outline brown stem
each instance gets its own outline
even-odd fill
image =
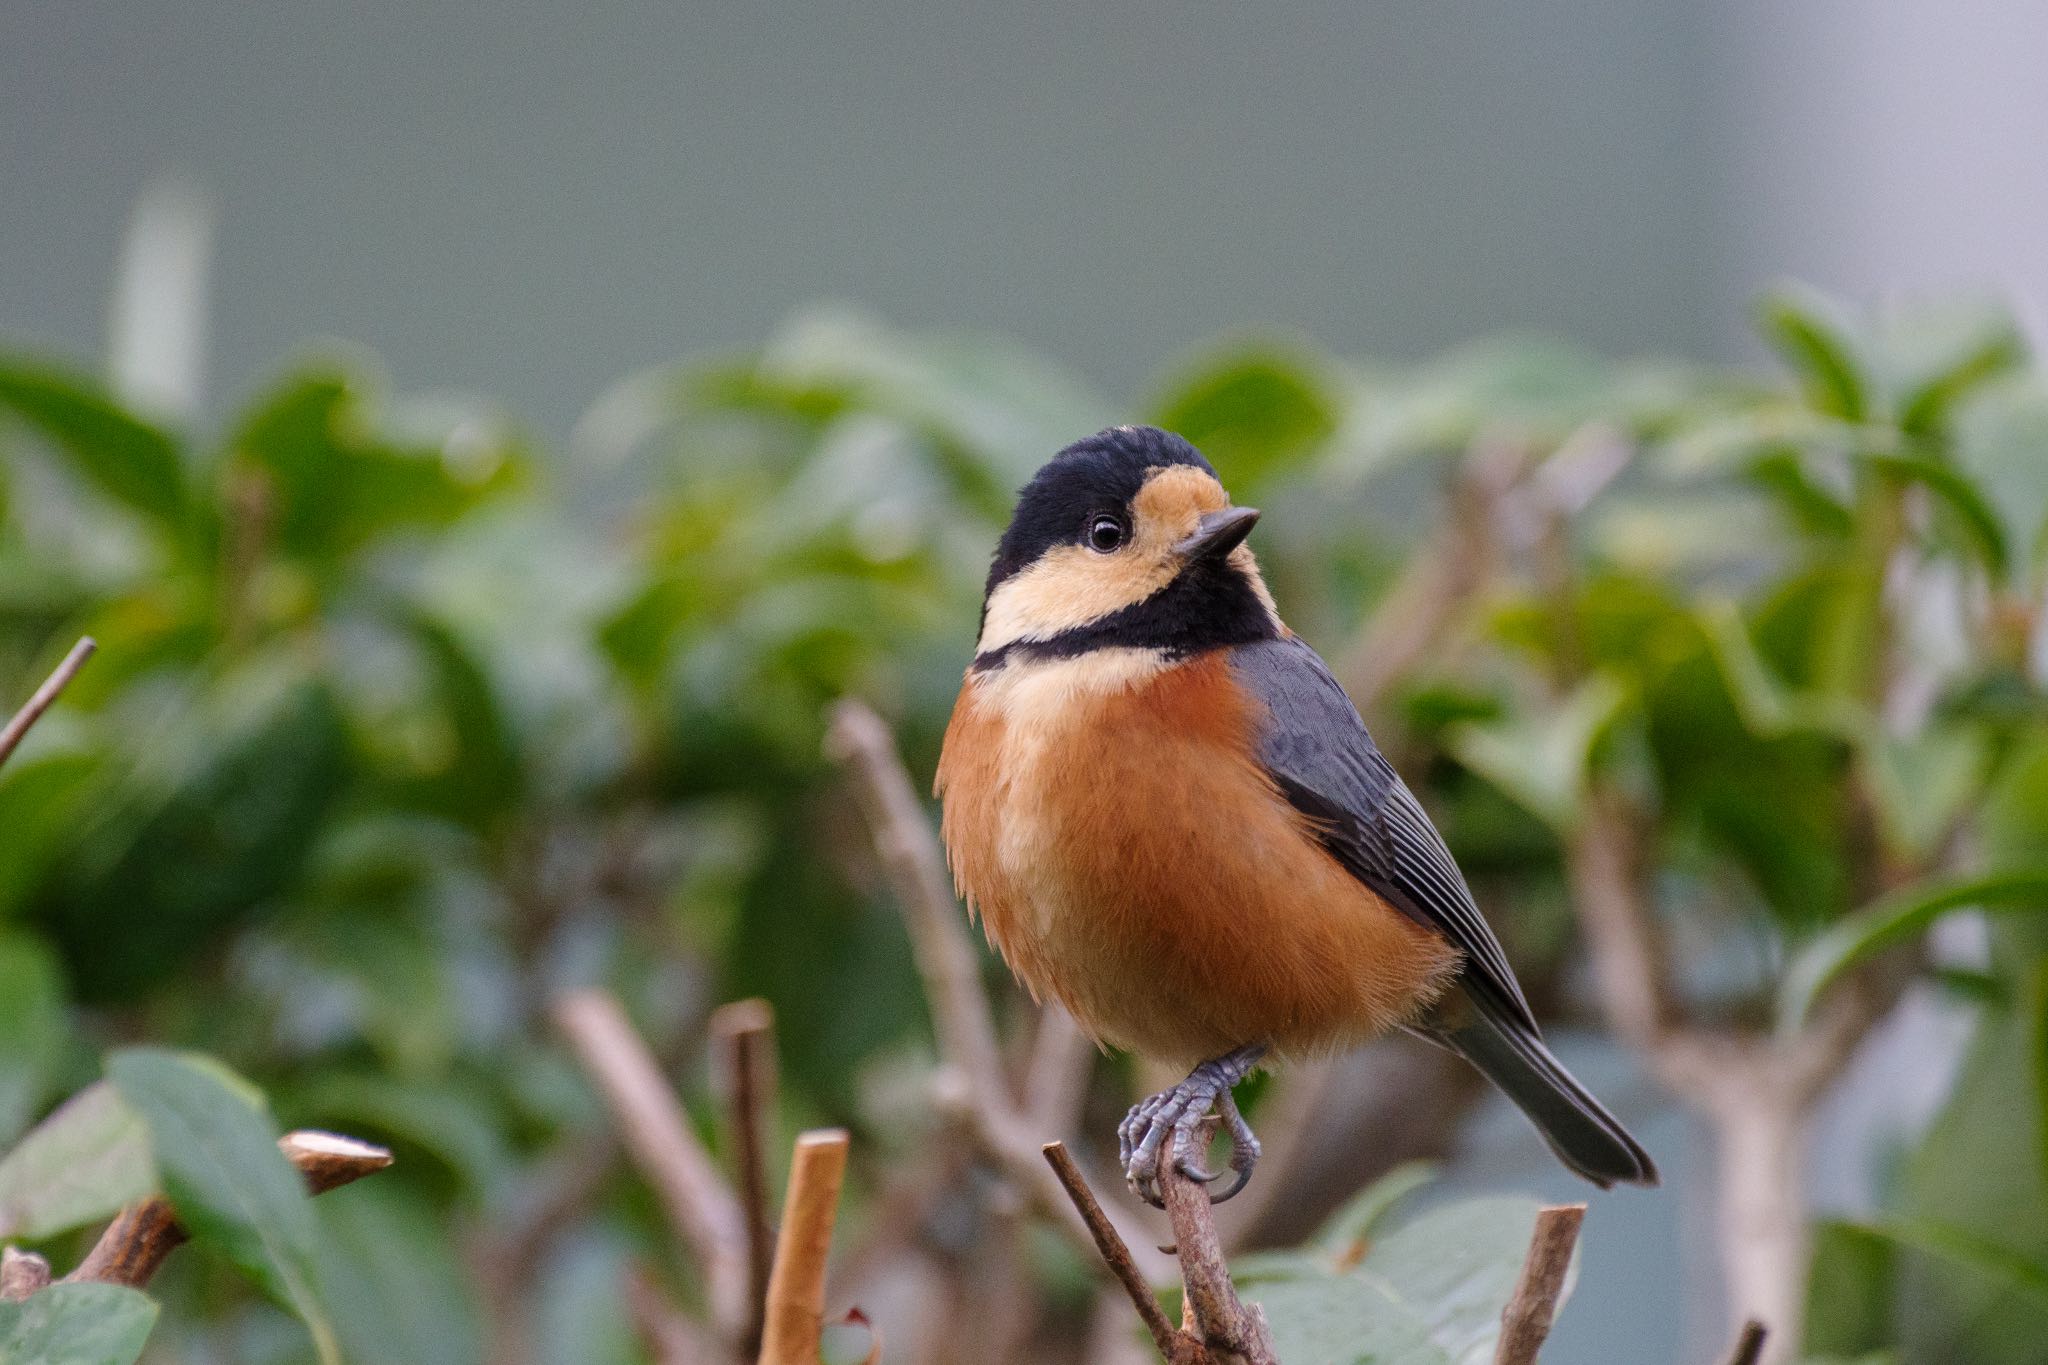
[[[1566,866],[1579,921],[1592,958],[1601,997],[1611,1028],[1623,1041],[1648,1054],[1656,1053],[1671,1038],[1676,1014],[1667,950],[1652,907],[1647,882],[1645,817],[1631,802],[1611,791],[1596,789],[1588,794],[1584,816],[1567,837]]]
[[[1496,574],[1501,559],[1499,523],[1503,499],[1525,469],[1528,453],[1524,443],[1482,436],[1464,458],[1450,484],[1444,517],[1378,604],[1364,630],[1340,658],[1337,673],[1357,708],[1368,712],[1392,684],[1409,672],[1427,654],[1441,651],[1447,624],[1457,621],[1465,604]]]
[[[1495,1365],[1535,1365],[1541,1347],[1550,1333],[1556,1308],[1570,1265],[1587,1205],[1579,1204],[1541,1208],[1532,1233],[1529,1250],[1510,1298],[1502,1313],[1502,1330],[1495,1353]]]
[[[1593,956],[1604,1009],[1615,1033],[1638,1052],[1667,1090],[1707,1117],[1715,1132],[1721,1260],[1735,1314],[1768,1324],[1771,1336],[1757,1348],[1768,1361],[1796,1355],[1807,1268],[1808,1240],[1803,1182],[1804,1150],[1814,1106],[1843,1071],[1870,1030],[1895,1005],[1906,978],[1893,963],[1875,962],[1841,984],[1810,1023],[1788,1039],[1710,1028],[1688,1019],[1677,997],[1667,944],[1659,931],[1647,871],[1651,859],[1649,820],[1617,793],[1599,788],[1589,795],[1584,819],[1567,837],[1566,860],[1577,916]]]
[[[1770,1355],[1782,1359],[1796,1341],[1803,1310],[1810,1249],[1803,1184],[1810,1103],[1785,1093],[1775,1077],[1754,1071],[1747,1085],[1731,1086],[1710,1112],[1715,1127],[1720,1240],[1729,1301],[1737,1320],[1755,1319],[1771,1326]]]
[[[1048,1002],[1041,1009],[1024,1077],[1022,1106],[1039,1132],[1068,1133],[1078,1122],[1098,1049],[1066,1011],[1057,1004]]]
[[[32,727],[58,698],[98,647],[91,637],[83,637],[75,644],[53,672],[0,731],[0,764],[4,764]]]
[[[981,980],[978,960],[946,872],[940,848],[885,723],[865,703],[847,698],[833,707],[827,741],[827,753],[847,767],[872,832],[875,846],[909,924],[916,963],[930,1004],[941,1059],[960,1072],[981,1100],[996,1100],[1002,1072],[996,1034]]]
[[[823,1325],[825,1276],[849,1142],[844,1130],[818,1130],[798,1136],[768,1293],[760,1365],[817,1365]]]
[[[51,1283],[51,1268],[47,1259],[38,1254],[21,1251],[13,1246],[0,1248],[0,1302],[22,1301]]]
[[[1109,1220],[1068,1151],[1060,1141],[1044,1145],[1042,1153],[1085,1224],[1099,1253],[1132,1303],[1164,1359],[1172,1365],[1202,1365],[1211,1358],[1201,1342],[1173,1325],[1164,1313],[1144,1275],[1139,1270],[1128,1247]]]
[[[742,1357],[750,1360],[759,1350],[767,1288],[773,1261],[775,1240],[768,1187],[767,1146],[771,1140],[776,1085],[773,1011],[766,1000],[748,999],[723,1006],[712,1014],[708,1027],[725,1107],[746,1242],[749,1311],[737,1343]]]
[[[167,1199],[154,1195],[122,1209],[81,1263],[63,1279],[66,1283],[99,1282],[143,1288],[171,1252],[190,1239]],[[278,1146],[303,1176],[310,1195],[322,1194],[388,1167],[393,1158],[387,1149],[336,1134],[302,1129],[282,1136]]]
[[[901,909],[931,1014],[942,1065],[934,1081],[935,1103],[946,1117],[962,1126],[983,1152],[1084,1253],[1093,1242],[1028,1133],[1037,1117],[1025,1118],[1006,1088],[993,1017],[965,917],[953,896],[939,843],[917,798],[890,731],[880,717],[859,700],[844,699],[833,707],[826,749],[849,773],[879,856]],[[1128,1214],[1120,1219],[1126,1228],[1136,1227]],[[1078,1103],[1077,1094],[1056,1099]]]
[[[1764,1347],[1768,1338],[1768,1330],[1762,1322],[1752,1318],[1744,1323],[1728,1358],[1727,1365],[1756,1365],[1761,1360]]]
[[[729,1358],[729,1353],[721,1351],[704,1330],[677,1309],[641,1265],[628,1271],[624,1286],[628,1312],[637,1335],[653,1365],[708,1365]]]
[[[1265,1317],[1257,1305],[1244,1305],[1236,1294],[1218,1237],[1208,1190],[1180,1173],[1176,1161],[1161,1162],[1161,1189],[1173,1229],[1185,1293],[1185,1308],[1201,1341],[1219,1361],[1249,1365],[1279,1365]]]
[[[737,1340],[749,1315],[747,1246],[740,1204],[724,1184],[661,1069],[615,999],[601,990],[584,990],[556,1000],[554,1019],[612,1112],[627,1150],[655,1191],[674,1232],[689,1247],[702,1270],[714,1322],[725,1340]]]

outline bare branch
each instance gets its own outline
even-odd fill
[[[29,730],[51,706],[97,649],[96,641],[85,636],[77,642],[48,678],[0,731],[0,764],[4,764],[21,742]]]
[[[1138,1269],[1127,1246],[1109,1220],[1062,1142],[1051,1142],[1042,1149],[1045,1158],[1088,1229],[1097,1250],[1132,1303],[1161,1354],[1172,1365],[1202,1365],[1211,1358],[1200,1342],[1174,1326],[1165,1315],[1144,1275]]]
[[[1263,1312],[1256,1305],[1246,1306],[1238,1298],[1221,1249],[1208,1190],[1180,1173],[1176,1161],[1161,1162],[1161,1188],[1175,1235],[1185,1294],[1185,1308],[1201,1341],[1219,1361],[1252,1365],[1279,1365]]]
[[[1502,537],[1499,530],[1503,500],[1527,467],[1529,452],[1524,442],[1488,435],[1475,441],[1451,478],[1445,515],[1379,602],[1357,640],[1342,654],[1336,673],[1359,710],[1368,712],[1384,693],[1427,654],[1442,651],[1446,623],[1457,620],[1461,609],[1499,571]]]
[[[1090,1076],[1098,1050],[1065,1009],[1049,1001],[1041,1007],[1023,1082],[1023,1109],[1040,1132],[1067,1134],[1078,1123]]]
[[[1761,1359],[1768,1336],[1768,1330],[1762,1322],[1752,1318],[1745,1322],[1731,1351],[1727,1365],[1756,1365]]]
[[[13,1246],[0,1248],[0,1302],[22,1301],[51,1283],[51,1268],[47,1259],[38,1254],[20,1251]]]
[[[822,1336],[826,1269],[849,1143],[845,1130],[817,1130],[798,1136],[768,1294],[760,1365],[816,1365]]]
[[[1495,1365],[1535,1365],[1541,1347],[1549,1334],[1587,1205],[1548,1206],[1539,1211],[1532,1234],[1529,1249],[1509,1301],[1502,1311],[1502,1330],[1495,1353]]]
[[[626,1148],[658,1196],[672,1229],[691,1250],[704,1275],[713,1318],[725,1339],[736,1340],[749,1316],[747,1247],[741,1205],[725,1185],[658,1064],[614,998],[601,990],[584,990],[560,997],[553,1008],[554,1019],[611,1110]]]
[[[776,1086],[773,1011],[765,1000],[751,998],[722,1006],[711,1015],[708,1026],[718,1085],[725,1107],[746,1242],[749,1311],[737,1345],[742,1355],[749,1358],[759,1350],[768,1282],[772,1267],[775,1241],[768,1187],[767,1146],[771,1140]]]
[[[1568,838],[1565,853],[1574,904],[1593,959],[1602,1000],[1611,1027],[1625,1041],[1647,1052],[1661,1046],[1674,1026],[1675,1008],[1667,953],[1649,897],[1642,816],[1625,799],[1604,789],[1588,793],[1584,816]]]
[[[705,1330],[685,1316],[667,1298],[642,1266],[632,1266],[625,1278],[625,1293],[628,1311],[636,1333],[654,1365],[721,1365],[733,1357],[711,1340]]]
[[[952,893],[939,843],[917,798],[890,731],[880,717],[859,700],[844,699],[833,707],[827,743],[828,753],[848,769],[906,923],[943,1061],[934,1082],[934,1103],[943,1115],[961,1126],[977,1145],[1084,1254],[1093,1243],[1027,1130],[1038,1118],[1025,1119],[1005,1084],[994,1021],[965,918]],[[1070,1043],[1054,1034],[1048,1049],[1065,1049]],[[1127,1213],[1120,1220],[1126,1228],[1134,1226]],[[1047,1059],[1047,1073],[1060,1069]]]
[[[65,1283],[99,1282],[144,1288],[167,1256],[190,1238],[167,1199],[154,1195],[122,1209],[81,1263],[63,1279]],[[278,1146],[303,1176],[310,1194],[319,1195],[391,1166],[392,1156],[387,1149],[336,1134],[301,1129],[280,1137]]]
[[[998,1099],[1002,1073],[994,1023],[980,977],[979,962],[949,880],[938,840],[914,791],[887,725],[859,700],[845,699],[832,708],[826,751],[849,771],[873,835],[875,846],[908,922],[916,961],[932,1011],[941,1059],[959,1070],[984,1102]]]

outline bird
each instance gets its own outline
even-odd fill
[[[976,648],[946,729],[935,780],[943,842],[959,894],[997,952],[1036,999],[1057,1001],[1096,1043],[1188,1069],[1184,1081],[1133,1106],[1117,1129],[1123,1175],[1139,1198],[1161,1207],[1167,1162],[1223,1202],[1249,1183],[1261,1149],[1232,1092],[1254,1070],[1404,1030],[1464,1057],[1521,1109],[1565,1166],[1598,1186],[1657,1183],[1657,1169],[1645,1149],[1551,1054],[1505,953],[1421,803],[1377,747],[1358,712],[1323,660],[1284,624],[1247,540],[1261,513],[1233,505],[1210,461],[1178,434],[1131,424],[1098,432],[1059,451],[1022,488],[987,575]],[[1206,1168],[1197,1133],[1213,1108],[1228,1136],[1231,1183]]]

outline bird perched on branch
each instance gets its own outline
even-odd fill
[[[1596,1184],[1656,1182],[1645,1150],[1550,1054],[1505,956],[1423,808],[1382,755],[1323,660],[1284,626],[1245,540],[1260,513],[1233,506],[1207,459],[1177,435],[1135,425],[1107,430],[1060,451],[1023,489],[988,576],[978,646],[950,722],[937,775],[947,852],[961,892],[1008,964],[1036,996],[1057,999],[1097,1041],[1192,1069],[1182,1083],[1133,1107],[1118,1131],[1126,1178],[1144,1199],[1159,1204],[1162,1162],[1210,1184],[1194,1135],[1214,1105],[1231,1140],[1229,1199],[1248,1182],[1260,1149],[1231,1092],[1262,1061],[1325,1051],[1403,1028],[1465,1056],[1525,1112],[1565,1165]]]

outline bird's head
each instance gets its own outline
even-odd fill
[[[1026,484],[994,558],[987,584],[976,666],[985,669],[1019,658],[1070,657],[1101,648],[1144,648],[1177,655],[1279,635],[1283,630],[1245,539],[1260,515],[1255,509],[1234,507],[1209,462],[1183,438],[1155,428],[1125,425],[1100,432],[1061,451]]]

